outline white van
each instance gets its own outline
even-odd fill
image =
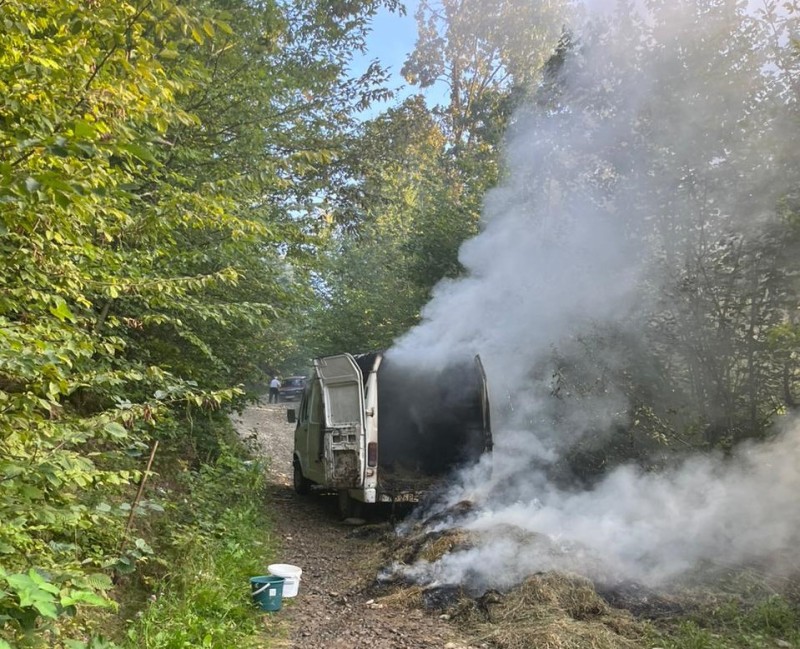
[[[307,380],[299,410],[288,410],[289,422],[296,422],[293,463],[295,491],[302,494],[316,488],[338,491],[343,516],[354,515],[360,503],[415,501],[434,484],[459,467],[476,461],[492,448],[489,402],[485,374],[479,357],[434,370],[403,366],[379,352],[355,356],[344,354],[317,358]]]

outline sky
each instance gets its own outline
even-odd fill
[[[394,72],[398,81],[402,82],[402,78],[398,75],[408,53],[413,49],[416,40],[417,30],[414,15],[417,5],[417,0],[406,0],[406,15],[402,16],[381,8],[374,19],[371,32],[368,38],[368,51],[365,61],[377,58]]]
[[[415,93],[419,90],[408,85],[399,73],[407,56],[414,48],[417,36],[416,22],[414,17],[418,4],[417,0],[405,0],[406,12],[404,16],[381,8],[374,18],[371,31],[367,39],[367,52],[363,55],[356,55],[351,69],[354,75],[363,73],[371,61],[376,59],[391,72],[390,86],[398,91],[396,97],[388,102],[374,104],[369,110],[363,112],[363,116],[368,119],[389,107],[398,103],[406,97]],[[435,103],[434,99],[442,93],[429,88],[426,94],[429,105]]]

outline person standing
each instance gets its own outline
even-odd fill
[[[281,382],[276,375],[270,382],[269,387],[269,394],[268,403],[278,403],[279,399],[279,389],[281,386]]]

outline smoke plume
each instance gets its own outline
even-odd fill
[[[479,505],[464,524],[481,535],[484,543],[469,551],[451,553],[435,564],[417,564],[406,571],[420,579],[485,586],[509,586],[537,570],[572,567],[598,578],[632,578],[659,584],[703,562],[742,562],[777,557],[800,541],[800,514],[795,501],[800,485],[800,425],[789,426],[771,442],[740,447],[732,456],[696,455],[653,473],[625,464],[583,489],[552,479],[568,450],[579,440],[601,439],[632,425],[630,394],[606,376],[627,372],[653,321],[692,262],[692,255],[709,241],[751,236],[771,225],[787,166],[797,163],[793,121],[787,113],[786,81],[767,39],[765,22],[731,3],[666,2],[649,14],[587,14],[586,21],[563,32],[559,60],[550,66],[535,97],[515,117],[506,142],[507,179],[485,198],[483,231],[464,245],[459,256],[467,275],[438,285],[420,325],[400,340],[389,355],[397,362],[425,357],[432,367],[479,352],[487,370],[493,407],[495,450],[491,461],[468,471],[441,505],[445,508],[467,497]],[[645,358],[635,372],[658,374],[663,368],[644,367]]]

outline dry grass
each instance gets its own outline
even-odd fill
[[[589,581],[581,577],[559,573],[547,573],[530,577],[518,587],[506,594],[491,592],[479,599],[462,602],[457,615],[468,632],[475,636],[473,642],[490,640],[494,645],[503,649],[526,649],[533,646],[539,649],[631,649],[638,646],[643,633],[641,626],[627,613],[611,609],[597,594]]]
[[[501,649],[631,649],[639,647],[644,629],[629,613],[611,608],[597,593],[591,581],[573,574],[550,572],[532,576],[507,593],[491,591],[476,599],[460,596],[456,603],[446,609],[471,637],[473,645],[485,642]],[[470,548],[480,541],[480,534],[456,528],[437,532],[425,531],[424,527],[413,534],[400,539],[389,549],[390,561],[409,565],[421,561],[435,563],[451,552]],[[428,596],[423,586],[398,585],[393,591],[377,600],[381,604],[406,610],[425,606]],[[543,553],[562,553],[548,539],[512,526],[500,530],[512,539],[534,545]]]
[[[438,561],[451,552],[456,549],[460,550],[470,548],[474,541],[474,535],[460,529],[454,529],[425,539],[423,543],[419,546],[416,555],[416,559],[421,559],[432,563]]]
[[[595,622],[589,623],[576,621],[566,617],[553,616],[534,619],[516,620],[513,625],[500,625],[493,627],[489,633],[478,638],[482,640],[491,640],[493,644],[501,649],[529,649],[534,647],[538,649],[633,649],[641,646],[638,642],[620,635],[601,623]]]
[[[454,550],[462,550],[473,547],[478,537],[473,533],[457,528],[438,532],[419,532],[415,534],[399,538],[388,550],[387,557],[387,564],[397,563],[410,565],[422,560],[432,563],[437,561]]]
[[[358,557],[358,568],[353,576],[351,581],[347,584],[349,589],[358,592],[365,591],[375,585],[375,577],[383,568],[391,563],[391,559],[387,558],[386,545],[382,540],[387,536],[379,536],[379,538],[362,538],[354,540],[353,544],[356,549],[353,555]]]
[[[377,599],[376,602],[392,608],[399,608],[408,610],[422,608],[423,604],[422,594],[424,589],[419,586],[412,586],[396,590],[390,594]]]
[[[744,594],[769,595],[774,584],[752,571],[728,570],[723,566],[711,566],[705,571],[698,571],[697,583],[673,584],[671,591],[654,591],[640,584],[614,582],[614,575],[605,575],[600,560],[579,546],[560,546],[547,537],[509,525],[491,529],[491,538],[504,537],[535,554],[567,568],[562,572],[549,572],[533,575],[508,592],[489,591],[474,599],[456,586],[422,587],[398,580],[389,594],[377,599],[381,604],[405,610],[428,608],[447,613],[469,639],[470,646],[488,645],[495,649],[634,649],[654,646],[685,646],[688,642],[716,649],[726,646],[747,648],[752,646],[746,638],[740,641],[735,631],[749,624],[754,628],[752,637],[769,636],[800,647],[796,610],[782,600],[742,609]],[[481,543],[483,533],[454,528],[433,532],[424,524],[417,527],[413,534],[394,540],[384,556],[383,565],[425,562],[434,564],[450,553],[468,549]],[[675,623],[705,611],[710,630],[691,627],[684,633]],[[582,571],[589,564],[591,574],[599,575],[601,598],[592,581],[568,571]],[[709,589],[708,573],[715,578],[716,588]],[[658,632],[658,623],[667,635],[654,637]],[[635,615],[660,622],[639,621]]]

